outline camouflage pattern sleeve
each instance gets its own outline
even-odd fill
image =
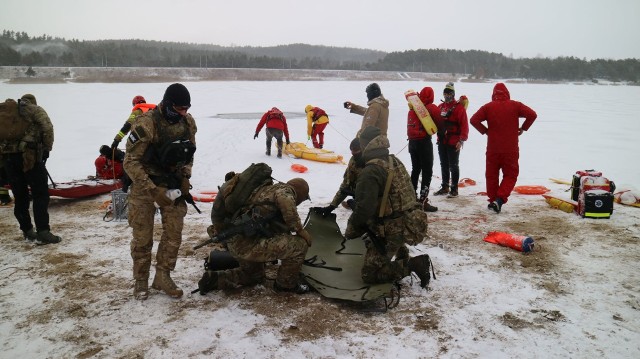
[[[126,153],[124,163],[124,169],[133,182],[135,186],[148,191],[153,190],[156,186],[150,179],[144,168],[142,161],[146,151],[153,141],[155,130],[153,118],[149,112],[138,118],[130,133],[126,146]]]
[[[288,185],[276,189],[275,194],[275,204],[280,212],[285,223],[290,230],[298,233],[304,229],[297,211],[296,198],[295,191]]]
[[[191,136],[190,139],[191,142],[195,147],[196,143],[196,139],[195,137],[197,130],[196,122],[190,114],[187,114],[186,118],[187,124],[189,128]],[[183,167],[182,171],[183,175],[189,178],[191,177],[192,173],[193,161],[193,157],[191,161],[191,162],[184,167]]]
[[[380,201],[387,177],[386,171],[379,166],[375,165],[369,165],[363,169],[358,178],[356,186],[356,207],[348,221],[348,226],[347,231],[356,236],[364,234],[367,228],[367,223],[375,219],[378,214],[377,211],[379,209]]]
[[[46,150],[51,151],[53,146],[54,138],[54,131],[52,123],[47,113],[42,107],[38,106],[34,106],[32,116],[33,121],[37,124],[37,126],[40,131],[43,145],[44,145]],[[35,138],[35,142],[39,142],[38,138]]]
[[[349,160],[347,168],[343,176],[343,180],[339,188],[330,204],[335,207],[338,207],[343,200],[348,196],[348,192],[355,192],[355,183],[357,175],[355,160],[354,161],[353,157]]]

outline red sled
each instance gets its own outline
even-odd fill
[[[76,199],[89,197],[107,193],[122,187],[122,181],[118,179],[97,179],[90,178],[82,180],[77,180],[70,182],[60,183],[56,183],[55,186],[49,184],[49,195],[58,197]]]

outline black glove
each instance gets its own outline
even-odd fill
[[[351,105],[351,102],[347,101],[343,103],[344,108],[346,109],[350,109]]]
[[[111,151],[112,151],[116,148],[117,148],[120,142],[119,140],[114,140],[111,146]]]
[[[42,155],[42,162],[43,162],[47,163],[46,162],[49,157],[49,153],[50,154],[48,150],[43,150]]]
[[[259,133],[256,132],[253,138],[255,139],[258,138]]]
[[[336,208],[335,206],[331,205],[324,207],[320,207],[318,211],[323,217],[325,217],[331,214]]]
[[[289,145],[290,144],[290,140],[288,139],[286,139],[286,144]]]

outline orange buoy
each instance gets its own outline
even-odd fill
[[[292,164],[291,167],[292,170],[296,172],[303,173],[307,172],[308,168],[306,166],[299,164]]]
[[[472,179],[468,178],[463,178],[459,180],[458,187],[463,187],[476,185],[476,181]]]
[[[531,252],[534,247],[534,242],[532,238],[527,236],[510,234],[511,233],[499,232],[489,232],[484,239],[484,241],[491,243],[509,247],[516,250],[526,253]]]
[[[540,195],[551,191],[547,188],[545,186],[537,185],[525,185],[523,186],[518,186],[514,187],[514,191],[520,194],[533,195]]]
[[[201,192],[197,192],[191,193],[192,197],[194,201],[209,203],[210,202],[214,202],[217,195],[217,191],[199,191]]]

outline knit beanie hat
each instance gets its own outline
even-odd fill
[[[24,94],[21,98],[21,100],[25,100],[34,105],[37,105],[37,102],[35,96],[32,94]]]
[[[367,97],[369,101],[382,95],[381,90],[378,84],[376,83],[372,83],[366,87],[366,89]]]
[[[379,128],[372,126],[368,126],[361,132],[359,138],[361,149],[365,149],[370,142],[375,138],[381,135],[381,131]]]
[[[191,106],[190,100],[191,100],[189,91],[185,86],[179,83],[174,83],[167,88],[163,97],[163,102],[166,106],[170,103],[175,106]]]
[[[443,92],[445,93],[450,92],[454,94],[455,96],[455,91],[454,84],[451,82],[449,82],[445,87],[445,88]]]

